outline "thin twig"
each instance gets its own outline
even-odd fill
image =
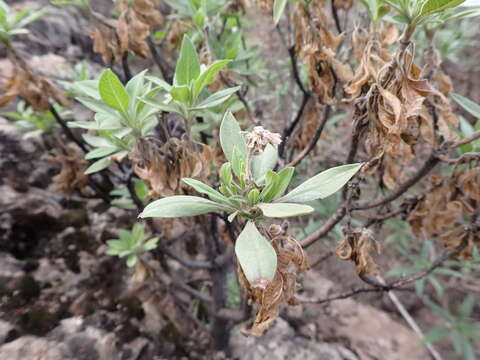
[[[346,205],[344,202],[337,210],[334,214],[332,214],[328,220],[324,224],[322,227],[302,240],[300,243],[303,248],[307,248],[320,238],[328,234],[335,226],[337,224],[342,220],[346,213]]]
[[[56,121],[61,127],[64,132],[65,132],[66,136],[78,146],[85,153],[89,152],[84,143],[83,143],[76,137],[63,119],[60,115],[56,110],[53,105],[50,105],[50,111],[54,117]]]
[[[394,190],[384,197],[376,200],[363,202],[358,202],[352,205],[352,210],[363,210],[373,208],[382,205],[384,205],[398,198],[408,190],[431,171],[440,161],[438,157],[436,152],[432,152],[422,167],[411,177],[405,182],[399,186]]]
[[[473,134],[455,143],[450,146],[451,149],[454,149],[471,142],[479,138],[480,138],[480,130],[473,133]]]
[[[309,143],[302,151],[302,152],[297,155],[297,157],[286,165],[288,167],[293,167],[300,163],[311,151],[315,146],[319,139],[330,115],[331,106],[327,105],[324,112],[324,115],[314,135],[311,139]]]
[[[395,293],[392,291],[388,291],[387,293],[392,302],[405,320],[416,334],[422,341],[424,338],[424,334],[423,332],[417,323],[409,313]],[[425,346],[426,348],[435,360],[442,360],[441,356],[436,350],[431,343],[426,343]],[[378,282],[385,284],[385,280],[381,276],[377,276]]]

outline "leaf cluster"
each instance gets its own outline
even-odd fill
[[[127,257],[127,266],[132,267],[138,262],[138,258],[141,253],[153,250],[157,247],[158,238],[151,238],[147,240],[145,238],[145,227],[141,224],[138,223],[133,226],[132,231],[122,230],[118,239],[112,239],[107,241],[109,248],[106,254],[117,256],[121,258]]]
[[[43,17],[47,11],[46,9],[24,9],[13,13],[10,8],[4,0],[0,0],[0,43],[9,44],[14,36],[28,34],[27,26]]]

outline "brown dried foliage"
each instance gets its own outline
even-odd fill
[[[379,271],[377,264],[373,260],[371,253],[373,252],[380,253],[380,245],[374,237],[373,231],[365,228],[355,229],[343,239],[341,243],[334,250],[341,260],[352,260],[355,264],[357,273],[361,275],[368,274],[376,275]]]
[[[313,135],[317,130],[321,121],[322,121],[323,107],[321,104],[315,101],[309,101],[305,110],[305,114],[302,118],[300,126],[296,127],[292,135],[293,140],[292,145],[296,150],[302,150],[307,147],[311,140]],[[312,152],[314,154],[316,150],[316,145]]]
[[[479,231],[473,231],[466,220],[473,216],[478,216],[478,210],[480,206],[480,167],[476,166],[465,170],[456,171],[450,176],[443,179],[435,175],[430,178],[430,189],[409,215],[408,221],[415,235],[433,239],[441,239],[448,250],[458,247],[462,242],[467,241],[467,247],[458,255],[463,259],[471,259],[474,242],[480,243]]]
[[[53,177],[54,186],[58,190],[70,195],[74,192],[75,189],[82,190],[88,182],[88,178],[84,173],[87,167],[88,163],[80,152],[73,147],[70,146],[57,152],[56,156],[49,157],[48,160],[61,166],[61,170],[60,173]]]
[[[153,198],[175,195],[184,193],[188,187],[180,179],[187,177],[194,178],[207,183],[210,172],[210,167],[213,160],[213,150],[207,145],[192,142],[185,139],[170,138],[165,144],[159,144],[152,138],[140,138],[135,147],[129,155],[134,165],[134,170],[137,175],[148,184],[151,190],[149,195]]]
[[[334,104],[335,88],[337,82],[346,83],[350,81],[353,75],[349,66],[340,62],[335,57],[337,49],[344,38],[343,34],[336,36],[330,32],[324,4],[321,0],[308,4],[298,3],[293,18],[296,30],[295,35],[295,49],[300,59],[304,60],[308,66],[309,72],[309,78],[312,89],[318,96],[321,102],[327,104]]]
[[[63,106],[68,106],[69,103],[63,92],[54,85],[51,81],[40,75],[36,74],[22,58],[12,50],[9,53],[10,60],[14,65],[14,72],[12,77],[5,83],[0,86],[0,107],[3,107],[19,96],[23,98],[35,111],[46,111],[50,109],[50,100],[52,99]]]
[[[379,72],[386,64],[392,60],[392,56],[388,49],[398,38],[398,31],[395,25],[391,24],[388,25],[382,24],[377,33],[370,33],[360,28],[355,29],[352,36],[353,55],[355,60],[359,63],[351,80],[345,87],[345,93],[351,97],[343,100],[349,102],[358,98],[366,88],[378,82]]]
[[[346,101],[356,100],[355,119],[360,122],[361,134],[367,151],[371,158],[363,172],[371,173],[380,169],[383,183],[388,188],[392,189],[402,182],[402,174],[405,174],[404,168],[414,157],[417,144],[426,143],[435,148],[438,144],[438,135],[445,140],[453,140],[457,137],[451,128],[458,125],[458,121],[452,111],[450,103],[446,96],[450,90],[448,77],[438,71],[431,82],[422,73],[422,69],[413,63],[413,55],[407,50],[391,56],[389,46],[399,38],[397,28],[391,24],[382,26],[378,33],[368,34],[358,29],[353,36],[354,55],[359,61],[354,78],[344,91],[351,96]],[[441,91],[436,90],[436,85]]]
[[[255,320],[251,328],[242,332],[246,335],[260,336],[266,331],[272,322],[278,317],[280,305],[297,305],[298,301],[295,297],[295,292],[299,286],[297,283],[297,274],[308,270],[308,264],[306,256],[300,244],[280,226],[276,225],[271,225],[268,230],[268,235],[275,250],[277,255],[277,270],[274,279],[268,283],[263,282],[255,284],[250,284],[244,275],[240,266],[237,266],[240,281],[246,292],[250,304],[257,304],[258,308]]]
[[[333,0],[333,4],[336,9],[349,10],[353,5],[354,0]]]
[[[132,3],[125,1],[119,3],[120,16],[117,20],[105,19],[100,15],[95,13],[94,18],[96,22],[96,28],[90,33],[94,41],[94,51],[101,54],[104,62],[108,64],[119,62],[126,52],[130,51],[141,57],[147,57],[149,50],[146,40],[150,35],[151,30],[159,26],[162,21],[162,15],[156,8],[156,0],[136,0]]]

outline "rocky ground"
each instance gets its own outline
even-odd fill
[[[52,186],[52,178],[60,168],[45,157],[45,144],[35,139],[24,140],[19,132],[4,119],[0,119],[0,360],[137,360],[194,358],[344,360],[423,360],[430,359],[415,334],[399,321],[380,309],[379,302],[371,305],[348,299],[324,305],[305,305],[287,309],[263,338],[245,338],[238,328],[232,329],[229,354],[210,354],[190,352],[180,336],[170,327],[173,319],[165,319],[165,307],[173,306],[172,301],[149,289],[133,294],[129,286],[130,273],[120,259],[105,255],[105,241],[115,236],[115,230],[132,221],[131,213],[117,208],[108,208],[99,200],[88,200],[62,195]],[[56,10],[37,24],[32,36],[19,43],[19,50],[32,54],[31,63],[43,72],[58,78],[65,77],[70,64],[87,58],[93,68],[99,66],[99,58],[93,55],[86,22],[74,12],[62,10]],[[321,298],[339,287],[326,277],[325,273],[312,270],[304,281],[303,298]],[[9,76],[9,66],[0,49],[0,66],[3,76]],[[178,313],[176,326],[188,332],[189,322]],[[40,2],[12,1],[24,5]]]

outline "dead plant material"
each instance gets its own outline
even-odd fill
[[[437,123],[438,133],[444,139],[452,141],[457,138],[451,127],[457,126],[458,121],[452,111],[449,100],[425,79],[421,77],[422,69],[413,63],[413,56],[406,51],[392,74],[376,74],[378,80],[370,85],[370,89],[366,95],[366,109],[369,121],[365,144],[371,160],[363,170],[368,173],[377,170],[381,165],[383,183],[390,189],[395,188],[402,180],[400,169],[410,160],[414,158],[416,145],[423,142],[429,143],[432,147],[436,147],[438,141],[434,124]],[[433,111],[436,117],[435,122],[433,117]]]
[[[14,67],[13,76],[4,84],[0,85],[0,108],[6,105],[18,97],[22,97],[35,111],[46,111],[50,109],[52,99],[63,106],[68,106],[69,103],[63,92],[59,89],[49,80],[42,76],[35,73],[30,67],[14,50],[9,48],[8,56]]]
[[[268,235],[275,250],[277,255],[277,270],[274,278],[271,282],[265,283],[250,284],[244,275],[240,266],[237,267],[240,282],[246,291],[248,298],[249,304],[257,304],[258,307],[255,320],[251,328],[243,331],[246,336],[261,336],[268,328],[273,321],[278,317],[280,306],[285,305],[297,305],[298,301],[295,297],[295,292],[299,286],[297,282],[297,275],[308,270],[308,264],[306,256],[298,242],[284,229],[280,226],[276,225],[271,225],[268,230]]]
[[[337,82],[346,83],[350,81],[353,75],[349,66],[340,62],[335,58],[336,50],[344,38],[343,34],[335,36],[329,30],[328,21],[324,7],[325,4],[321,1],[317,1],[308,4],[298,3],[293,18],[296,29],[295,36],[295,49],[300,59],[304,60],[308,66],[309,72],[309,77],[312,89],[318,95],[321,102],[327,104],[334,104],[335,88]]]
[[[391,61],[393,57],[389,50],[390,46],[398,40],[398,29],[392,24],[382,24],[377,33],[369,33],[360,28],[355,29],[352,36],[353,53],[355,58],[359,63],[351,80],[345,87],[345,91],[350,97],[343,101],[350,102],[356,100],[365,90],[370,88],[370,86],[379,82],[380,71]]]
[[[380,245],[374,237],[373,231],[365,228],[355,229],[345,238],[342,241],[334,250],[341,260],[350,260],[354,262],[356,266],[356,270],[359,275],[371,274],[376,276],[379,272],[378,266],[374,261],[372,257],[372,252],[380,253]]]
[[[305,114],[302,118],[300,126],[297,126],[292,134],[292,143],[293,147],[297,150],[302,150],[306,148],[310,142],[313,135],[317,130],[321,121],[322,121],[323,107],[321,104],[316,101],[310,101],[307,105],[305,112]],[[312,150],[313,155],[316,151],[317,146]]]
[[[333,0],[333,4],[336,9],[349,10],[353,5],[354,0]]]
[[[133,151],[128,154],[134,165],[134,170],[137,175],[149,185],[150,189],[150,197],[155,198],[184,193],[189,187],[180,180],[185,177],[194,178],[207,183],[210,172],[210,167],[213,160],[213,151],[208,145],[193,143],[185,139],[170,138],[168,142],[161,144],[157,143],[153,138],[142,138],[138,141]]]
[[[124,54],[130,51],[141,57],[146,57],[150,51],[146,40],[150,35],[151,31],[161,25],[163,19],[161,14],[156,8],[157,5],[155,0],[136,0],[131,3],[125,0],[118,3],[120,14],[118,20],[107,19],[98,13],[93,13],[93,17],[96,23],[95,29],[91,32],[91,36],[94,41],[94,51],[102,55],[102,60],[107,64],[112,64],[121,61]]]
[[[48,160],[61,166],[61,170],[60,173],[53,177],[54,186],[58,190],[70,195],[74,192],[75,189],[82,190],[88,182],[88,178],[84,173],[88,165],[88,163],[80,152],[73,147],[69,146],[61,151],[57,151],[56,155],[48,157]]]
[[[480,203],[480,166],[455,171],[451,175],[445,178],[433,175],[430,179],[430,187],[428,192],[412,211],[407,219],[415,235],[435,239],[441,239],[448,250],[458,247],[463,241],[467,241],[467,247],[459,254],[460,258],[467,259],[471,258],[474,242],[479,242],[478,232],[472,231],[469,224],[464,220],[477,214]]]

